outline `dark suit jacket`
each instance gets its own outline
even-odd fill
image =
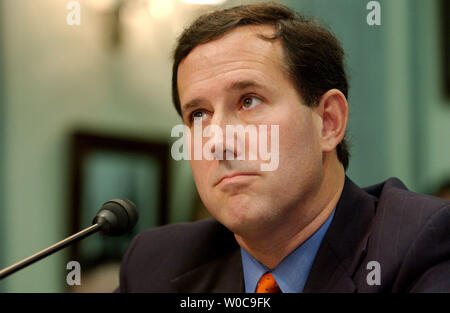
[[[304,288],[304,292],[450,292],[450,202],[439,198],[409,192],[400,180],[393,178],[379,184],[362,190],[346,177],[343,192],[337,205],[334,218],[320,246]],[[123,259],[120,275],[120,292],[244,292],[243,274],[240,251],[233,234],[214,219],[207,219],[196,222],[169,225],[142,232],[133,239]],[[374,268],[366,268],[369,261],[377,261],[380,266],[380,285],[367,284],[367,276]]]

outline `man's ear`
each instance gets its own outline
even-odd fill
[[[331,89],[322,95],[316,108],[318,114],[321,120],[320,139],[321,148],[323,152],[330,152],[334,150],[339,143],[343,140],[348,120],[348,104],[346,99],[342,92],[336,89]]]

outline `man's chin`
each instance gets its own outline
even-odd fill
[[[261,214],[256,215],[248,214],[251,212],[247,212],[247,214],[242,214],[244,212],[240,212],[241,214],[230,216],[227,216],[220,220],[219,221],[232,232],[236,235],[243,237],[253,236],[260,232],[264,229],[268,219]]]
[[[221,223],[231,231],[236,234],[243,235],[257,232],[269,222],[269,218],[274,211],[258,202],[262,199],[256,199],[249,195],[245,194],[239,194],[222,200],[223,206],[212,211],[210,210],[211,214]]]

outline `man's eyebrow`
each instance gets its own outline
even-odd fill
[[[228,89],[233,90],[240,90],[245,89],[249,87],[263,87],[262,85],[257,82],[253,80],[240,80],[242,81],[237,81],[232,83]]]
[[[197,98],[188,102],[183,105],[182,106],[182,111],[186,111],[192,108],[194,108],[200,105],[205,102],[207,101],[202,98]]]

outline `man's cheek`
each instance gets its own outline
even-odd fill
[[[280,148],[280,135],[279,133],[280,125],[276,124],[270,125],[260,125],[258,137],[259,137],[258,144],[259,149],[258,154],[262,162],[260,166],[260,171],[274,171],[278,169],[281,149]]]

